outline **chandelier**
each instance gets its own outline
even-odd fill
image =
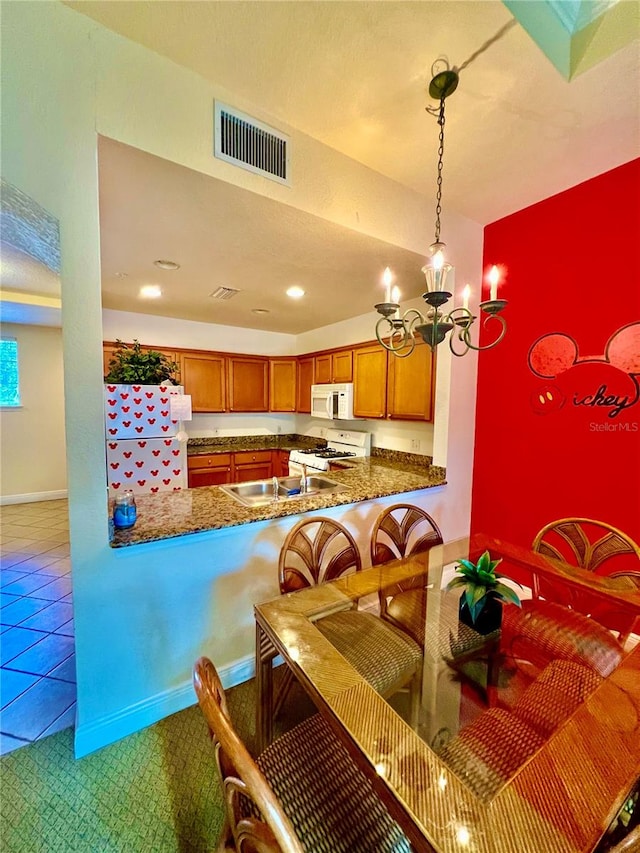
[[[469,350],[487,350],[499,344],[506,332],[506,322],[500,314],[507,304],[506,300],[497,298],[497,288],[501,274],[495,265],[489,273],[490,299],[480,303],[484,327],[490,326],[496,331],[491,342],[482,346],[472,344],[471,333],[477,318],[468,307],[470,288],[467,284],[463,291],[463,304],[448,311],[445,307],[452,295],[447,286],[453,266],[444,259],[445,244],[440,241],[442,185],[445,121],[445,101],[458,87],[460,69],[450,68],[445,59],[434,62],[429,90],[430,97],[440,102],[438,107],[426,107],[427,111],[436,117],[440,128],[438,149],[435,238],[429,249],[431,259],[422,269],[426,282],[426,291],[422,297],[429,307],[425,314],[416,309],[408,309],[401,316],[398,287],[391,288],[393,275],[388,267],[382,279],[386,289],[386,300],[373,306],[381,316],[376,325],[376,336],[379,343],[397,357],[410,356],[415,346],[415,332],[434,350],[449,335],[448,341],[452,353],[457,356],[465,355]],[[445,70],[435,71],[445,65]]]

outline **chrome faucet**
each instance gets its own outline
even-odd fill
[[[279,485],[278,478],[274,475],[272,479],[273,489],[273,500],[278,502],[279,498]]]
[[[300,484],[300,494],[306,494],[307,488],[307,465],[303,463],[301,467],[302,467],[302,474]]]

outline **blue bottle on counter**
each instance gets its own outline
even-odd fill
[[[121,494],[116,496],[113,513],[113,522],[116,529],[124,529],[133,527],[137,518],[137,509],[134,496],[132,490],[126,490]]]

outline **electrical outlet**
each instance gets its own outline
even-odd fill
[[[282,429],[280,425],[278,425],[277,428],[277,434],[280,435],[282,431]]]
[[[410,447],[411,451],[418,452],[419,452],[420,448],[420,440],[418,439],[411,439],[410,443]]]

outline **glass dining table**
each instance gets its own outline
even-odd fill
[[[482,535],[460,540],[255,606],[258,747],[264,748],[273,737],[274,665],[281,658],[359,765],[406,834],[415,851],[497,853],[571,853],[609,850],[640,822],[638,796],[640,773],[640,644],[634,646],[635,632],[640,633],[640,589],[625,578],[592,577],[563,563],[497,539]],[[316,627],[323,618],[354,607],[378,614],[382,600],[386,617],[422,648],[421,665],[416,673],[417,689],[401,690],[383,699]],[[458,559],[477,559],[484,550],[502,561],[497,571],[521,584],[522,607],[505,603],[500,627],[483,635],[459,620],[459,591],[443,589]],[[567,592],[562,602],[538,597],[542,579]],[[578,605],[583,600],[598,613],[598,622]]]

